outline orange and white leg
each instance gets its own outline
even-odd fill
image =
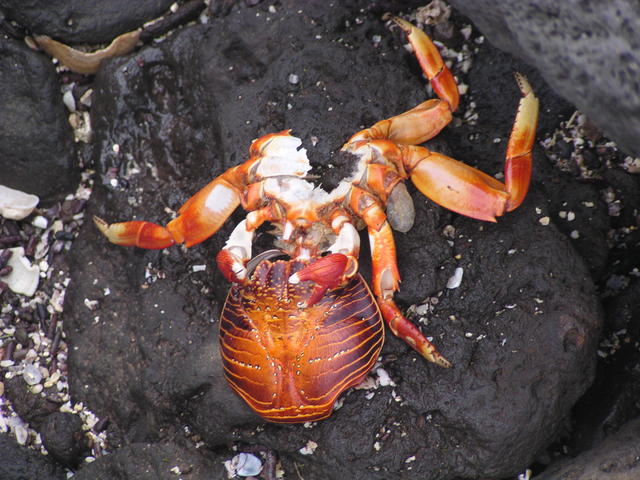
[[[410,230],[414,222],[415,212],[413,201],[404,183],[407,177],[402,160],[401,151],[398,145],[388,140],[375,140],[366,142],[359,142],[349,150],[358,157],[363,166],[360,170],[363,174],[351,183],[374,194],[386,207],[387,218],[394,230],[405,233]],[[392,149],[396,154],[389,154]]]
[[[439,99],[431,99],[400,115],[380,121],[369,128],[361,131],[352,136],[345,146],[356,142],[377,139],[388,139],[400,144],[414,145],[422,143],[437,135],[452,119],[452,112],[457,109],[459,102],[459,92],[453,76],[444,63],[436,47],[430,39],[424,32],[405,20],[398,18],[393,19],[402,28],[412,46],[416,57],[425,75],[429,80]]]
[[[526,79],[521,75],[516,75],[522,96],[507,148],[505,166],[505,184],[481,171],[449,157],[418,146],[398,146],[399,153],[389,148],[389,157],[402,157],[404,168],[417,188],[426,196],[447,209],[480,220],[493,221],[499,216],[518,207],[524,200],[530,183],[532,166],[532,152],[538,113],[538,101]]]
[[[236,226],[223,248],[217,253],[216,260],[219,269],[228,281],[235,283],[244,283],[247,278],[247,271],[246,264],[251,259],[252,253],[252,245],[256,230],[247,228],[247,220],[245,219]]]
[[[158,249],[165,248],[178,243],[184,243],[189,247],[203,241],[215,233],[241,202],[241,190],[225,179],[224,174],[211,182],[194,195],[180,208],[178,217],[168,223],[166,227],[145,221],[133,221],[110,224],[95,216],[93,220],[101,232],[113,243],[124,246],[135,246],[148,249]]]
[[[393,295],[399,288],[400,279],[397,264],[395,244],[391,228],[380,203],[369,193],[354,186],[350,195],[350,204],[355,213],[361,217],[367,223],[372,259],[372,286],[378,302],[382,315],[393,334],[401,338],[410,346],[426,359],[443,367],[451,367],[450,362],[444,358],[420,331],[417,327],[404,316],[393,300]]]
[[[506,189],[509,194],[509,200],[507,204],[507,211],[512,211],[522,203],[528,190],[532,172],[532,150],[535,137],[539,107],[539,102],[526,78],[521,73],[516,73],[515,77],[522,95],[506,151],[505,176]]]
[[[265,222],[278,220],[278,211],[271,203],[262,208],[249,212],[244,220],[237,225],[228,239],[225,245],[219,252],[216,257],[216,261],[219,269],[228,281],[235,283],[243,283],[247,280],[248,274],[246,265],[252,257],[252,245],[255,235],[255,231]]]
[[[166,227],[145,221],[135,221],[110,224],[95,216],[94,221],[102,233],[113,243],[125,246],[134,246],[150,249],[161,249],[180,242],[190,247],[203,241],[215,233],[243,200],[243,206],[249,210],[259,207],[263,199],[259,198],[242,199],[250,183],[259,181],[263,177],[278,175],[304,176],[310,168],[304,149],[299,149],[300,140],[290,135],[288,130],[263,136],[255,140],[250,147],[250,159],[240,165],[231,168],[208,184],[193,196],[180,208],[178,217],[168,223]],[[260,189],[253,189],[259,194]]]

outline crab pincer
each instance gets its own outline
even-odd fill
[[[312,306],[320,300],[328,290],[335,288],[344,283],[346,279],[350,278],[357,273],[358,264],[356,260],[340,253],[332,253],[313,262],[289,277],[288,281],[293,284],[297,284],[302,281],[312,281],[315,285],[313,294],[305,304],[304,307]]]

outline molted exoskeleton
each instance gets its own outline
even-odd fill
[[[244,286],[235,285],[231,288],[221,317],[220,342],[225,374],[231,386],[255,411],[268,420],[284,423],[319,420],[328,417],[337,398],[346,389],[359,383],[367,374],[376,360],[384,341],[384,328],[380,312],[370,290],[360,275],[354,276],[347,284],[324,295],[321,300],[307,308],[299,308],[313,295],[313,288],[305,283],[292,284],[287,279],[305,265],[301,262],[280,260],[273,263],[267,260],[261,263]]]
[[[251,143],[248,159],[212,180],[182,206],[177,217],[164,226],[144,221],[109,224],[95,217],[96,224],[112,243],[159,249],[183,242],[188,248],[213,235],[240,204],[248,212],[245,219],[238,224],[217,256],[218,267],[232,284],[220,321],[220,342],[226,377],[233,389],[262,417],[273,422],[292,423],[323,419],[331,414],[333,403],[344,390],[359,383],[375,363],[385,337],[382,321],[425,359],[443,367],[452,366],[415,324],[405,317],[393,298],[401,283],[392,228],[407,232],[414,220],[412,201],[402,182],[410,179],[424,195],[444,207],[475,219],[495,222],[497,217],[517,208],[525,199],[532,173],[532,155],[539,103],[525,77],[515,74],[521,97],[505,155],[504,183],[462,162],[418,145],[437,135],[451,120],[460,100],[455,79],[426,34],[405,20],[393,19],[406,35],[437,97],[355,133],[342,147],[353,156],[355,164],[351,174],[330,192],[309,182],[311,166],[300,141],[287,130],[262,136]],[[256,230],[266,222],[276,227],[277,247],[292,260],[271,262],[262,253],[252,259],[252,246]],[[372,293],[357,271],[360,240],[356,227],[367,228],[372,260]]]

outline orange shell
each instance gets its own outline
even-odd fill
[[[337,398],[344,390],[361,382],[376,361],[384,340],[384,329],[379,309],[368,287],[360,275],[355,276],[346,286],[328,292],[313,306],[303,309],[298,306],[307,301],[315,288],[313,282],[289,283],[288,277],[305,266],[300,261],[282,261],[272,262],[265,260],[257,267],[248,284],[233,286],[227,298],[220,322],[220,343],[225,375],[231,386],[249,405],[254,411],[269,421],[281,423],[294,423],[320,420],[328,417]]]

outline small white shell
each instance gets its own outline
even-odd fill
[[[75,112],[76,110],[76,104],[74,96],[72,91],[71,90],[67,90],[63,95],[63,102],[69,111],[70,112]]]
[[[15,416],[9,418],[7,423],[8,423],[15,436],[17,443],[21,445],[26,445],[29,435],[26,425],[19,417]]]
[[[0,215],[8,219],[19,220],[23,219],[31,213],[39,202],[39,199],[36,195],[28,194],[24,192],[1,185],[0,186]]]
[[[34,385],[39,384],[42,379],[42,375],[38,367],[32,364],[27,364],[24,368],[22,374],[23,378],[28,385]]]
[[[12,267],[12,271],[7,276],[2,277],[2,281],[6,283],[13,292],[29,296],[33,296],[37,288],[39,281],[40,271],[37,265],[32,265],[24,255],[24,250],[21,246],[8,249],[13,253],[9,259],[7,264]]]
[[[385,370],[381,367],[379,367],[375,372],[378,377],[378,382],[380,386],[396,386],[395,382],[393,382],[393,381],[386,370]]]
[[[448,279],[447,286],[448,289],[454,289],[459,287],[462,281],[464,269],[458,266],[455,270],[453,275]]]
[[[232,465],[234,465],[236,469],[236,475],[244,477],[253,476],[257,475],[261,472],[262,468],[262,463],[259,458],[252,454],[242,452],[235,456],[232,460]]]

